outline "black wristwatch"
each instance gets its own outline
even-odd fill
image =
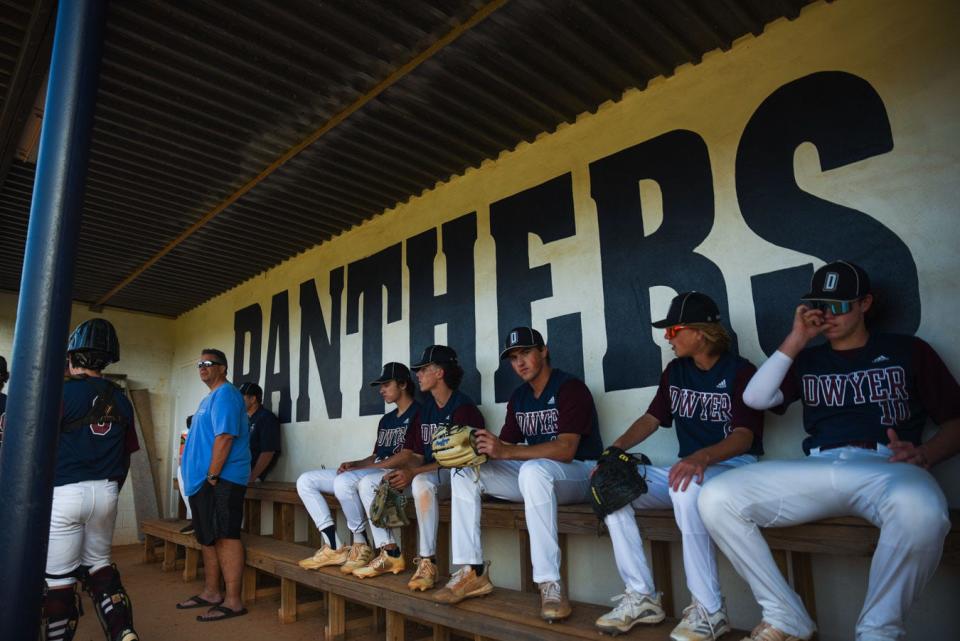
[[[208,474],[206,478],[207,482],[213,481],[215,482],[220,480],[220,479],[219,475],[213,474]]]

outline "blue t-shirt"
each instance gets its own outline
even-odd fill
[[[219,475],[224,480],[243,485],[247,484],[251,468],[251,458],[249,442],[249,425],[243,398],[238,390],[230,382],[225,382],[203,399],[193,417],[191,428],[188,434],[181,465],[186,496],[192,496],[199,491],[206,480],[213,451],[214,440],[219,435],[228,434],[234,437],[227,460]]]

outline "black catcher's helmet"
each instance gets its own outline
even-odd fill
[[[120,360],[120,347],[116,332],[112,324],[104,318],[95,318],[83,322],[75,328],[69,339],[67,351],[74,365],[99,371],[110,364]]]

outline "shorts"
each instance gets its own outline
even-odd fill
[[[205,481],[200,490],[189,498],[192,513],[196,539],[202,545],[211,546],[219,539],[240,539],[246,486],[220,479],[215,486]]]

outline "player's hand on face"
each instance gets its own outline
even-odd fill
[[[806,342],[814,338],[823,332],[826,328],[824,314],[822,310],[813,309],[802,304],[796,308],[792,332]]]
[[[412,470],[402,468],[400,469],[393,470],[384,476],[393,489],[400,491],[404,490],[411,483],[414,476],[415,476]]]
[[[499,438],[487,430],[481,429],[476,431],[476,435],[477,451],[492,458],[499,458],[499,454],[502,450],[502,443]]]
[[[887,435],[889,439],[888,447],[893,453],[889,459],[890,462],[906,462],[927,469],[931,466],[926,457],[925,452],[922,447],[915,446],[912,442],[900,440],[896,432],[892,427],[887,430]]]
[[[685,491],[689,486],[691,481],[695,480],[699,484],[703,484],[704,473],[707,466],[705,458],[695,453],[674,464],[671,468],[668,475],[668,485],[675,491]]]

